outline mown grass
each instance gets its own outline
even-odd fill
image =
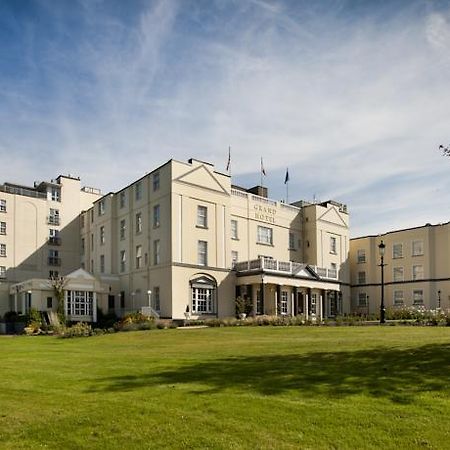
[[[374,448],[450,448],[450,328],[393,327],[291,328],[258,327],[135,332],[76,339],[59,339],[51,337],[0,337],[0,449],[42,448],[76,449],[85,448],[216,448],[220,449],[257,448],[369,449]]]

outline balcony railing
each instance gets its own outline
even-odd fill
[[[0,191],[1,191],[12,194],[36,198],[46,199],[48,195],[44,192],[42,192],[34,190],[16,186],[12,186],[5,184],[7,185],[0,185]]]
[[[50,243],[48,244],[60,246],[61,244],[61,239],[60,237],[50,236],[48,242]]]
[[[47,223],[53,225],[60,225],[60,217],[58,216],[52,216],[52,215],[47,217]]]
[[[48,257],[48,265],[51,266],[60,266],[61,264],[61,259],[58,257]]]
[[[243,272],[257,270],[279,272],[291,275],[297,274],[300,269],[306,265],[297,262],[289,261],[283,261],[267,258],[258,258],[258,259],[236,263],[234,267],[237,272]],[[321,278],[337,279],[337,269],[330,269],[309,265],[309,267],[315,271]]]

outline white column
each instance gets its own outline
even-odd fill
[[[97,294],[95,291],[93,294],[93,306],[92,304],[93,311],[92,309],[93,315],[93,322],[96,322],[97,320]]]
[[[26,291],[21,293],[22,307],[22,314],[26,314],[26,295],[27,295]]]
[[[68,291],[64,291],[64,313],[66,317],[69,315],[68,306]]]
[[[14,311],[17,312],[18,304],[18,295],[17,290],[14,295]]]
[[[294,288],[292,288],[291,295],[291,309],[290,313],[291,317],[294,317],[295,301],[295,293]]]
[[[274,297],[275,301],[274,303],[275,309],[275,316],[278,316],[278,289],[276,285],[275,290],[274,294],[275,293]]]
[[[304,306],[305,318],[307,321],[309,316],[308,305],[308,296],[307,292],[304,296]]]
[[[319,298],[320,299],[319,304],[319,313],[320,321],[322,321],[323,317],[323,295],[320,295]]]

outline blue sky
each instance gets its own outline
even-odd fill
[[[352,236],[381,233],[388,230],[450,220],[450,158],[442,157],[437,146],[450,144],[450,3],[430,1],[280,1],[258,0],[215,1],[173,0],[160,1],[40,0],[3,0],[0,4],[0,180],[27,183],[66,174],[79,175],[86,185],[99,187],[106,192],[118,189],[171,158],[183,160],[193,157],[215,163],[217,169],[224,171],[231,144],[233,183],[250,187],[259,183],[260,160],[263,156],[271,198],[282,199],[286,196],[284,181],[286,166],[290,172],[289,200],[334,199],[349,204]]]

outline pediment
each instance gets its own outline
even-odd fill
[[[174,180],[174,181],[186,184],[193,186],[202,188],[222,193],[229,195],[229,192],[227,190],[219,181],[205,166],[201,165],[182,175]]]
[[[64,278],[71,280],[95,281],[95,277],[85,270],[81,268],[78,269],[65,276]]]
[[[304,266],[298,269],[294,274],[295,276],[315,280],[320,279],[320,278],[316,272],[309,266],[308,265],[304,265]]]
[[[317,221],[321,221],[330,223],[345,227],[347,228],[348,226],[344,219],[343,219],[341,215],[335,207],[328,209],[322,216],[318,217]]]

